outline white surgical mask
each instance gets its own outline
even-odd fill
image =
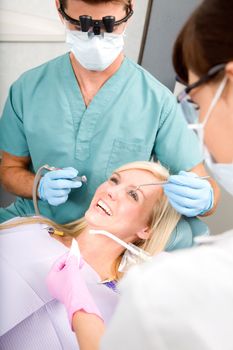
[[[201,123],[198,122],[199,117],[198,112],[187,100],[181,102],[183,112],[185,117],[189,124],[188,127],[196,132],[199,139],[200,145],[201,150],[207,165],[210,169],[216,179],[222,186],[226,191],[233,195],[233,163],[215,163],[212,158],[208,150],[204,144],[204,129],[207,122],[214,108],[219,100],[227,82],[227,77],[224,77],[217,90],[208,110],[205,117]]]
[[[227,81],[227,77],[224,77],[217,90],[210,105],[204,118],[202,122],[199,122],[199,110],[196,110],[193,105],[186,99],[185,100],[181,102],[181,107],[186,120],[187,120],[188,124],[188,128],[194,130],[196,133],[199,139],[200,145],[201,150],[204,156],[204,129],[207,123],[212,112],[219,100],[226,85]]]
[[[213,174],[213,175],[222,187],[229,193],[233,196],[233,163],[214,163],[212,159],[208,159],[210,160],[206,162],[208,166]]]
[[[85,68],[92,71],[103,71],[112,64],[122,51],[124,46],[124,33],[120,34],[106,33],[102,33],[99,35],[95,35],[92,33],[77,31],[67,29],[66,40],[77,61]]]

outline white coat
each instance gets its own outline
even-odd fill
[[[226,234],[204,238],[198,247],[181,251],[167,255],[163,259],[155,258],[152,262],[133,268],[122,282],[121,287],[121,300],[107,330],[102,342],[101,350],[198,350],[233,350],[233,229]]]

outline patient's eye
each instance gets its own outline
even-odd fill
[[[129,190],[131,191],[128,191],[128,194],[136,201],[140,200],[139,199],[137,192],[133,190]]]
[[[113,183],[114,184],[119,184],[119,178],[117,176],[113,175],[109,178],[109,182]]]

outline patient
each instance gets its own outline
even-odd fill
[[[167,180],[169,172],[159,164],[147,162],[134,162],[123,166],[115,171],[111,177],[98,188],[84,218],[66,225],[57,225],[46,218],[28,218],[10,221],[1,225],[0,246],[3,273],[1,277],[2,292],[1,303],[1,310],[5,318],[1,324],[1,331],[0,348],[13,350],[19,348],[32,350],[46,348],[51,349],[77,349],[76,339],[70,329],[67,317],[63,305],[52,299],[46,288],[45,279],[54,260],[68,251],[72,237],[76,237],[84,260],[82,272],[88,288],[106,324],[110,319],[117,303],[118,295],[110,281],[116,281],[122,276],[117,269],[125,252],[124,248],[110,238],[100,235],[89,235],[89,229],[96,229],[107,230],[126,242],[131,242],[153,255],[163,251],[180,216],[170,205],[161,186],[146,186],[136,189],[138,185]],[[47,229],[48,225],[55,229],[55,234],[49,235]],[[56,231],[62,231],[65,236],[57,236]]]

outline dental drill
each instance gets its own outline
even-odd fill
[[[46,164],[42,166],[41,166],[36,173],[33,185],[32,198],[33,196],[33,203],[36,215],[40,216],[37,199],[37,191],[38,185],[43,173],[46,171],[49,171],[60,170],[60,168],[52,167]],[[70,180],[73,181],[79,181],[83,183],[87,183],[87,179],[85,175],[81,176],[77,176]]]

